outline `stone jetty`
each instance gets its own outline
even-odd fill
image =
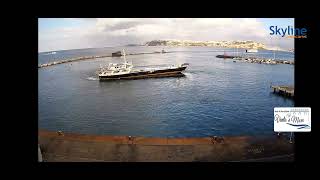
[[[39,68],[55,65],[65,63],[78,61],[82,60],[86,60],[98,58],[111,57],[111,55],[104,55],[102,56],[86,56],[74,58],[67,59],[63,60],[59,60],[48,63],[42,64],[41,64],[37,67]]]
[[[92,60],[98,58],[113,57],[112,54],[108,54],[110,55],[93,56],[85,56],[73,58],[61,60],[59,60],[48,63],[38,65],[38,68],[46,67],[54,65],[66,63],[78,61],[85,60]],[[135,55],[152,54],[156,54],[169,53],[171,52],[161,51],[156,51],[154,52],[150,52],[136,53],[132,53],[126,54],[127,56],[130,55]],[[120,56],[122,56],[121,54]]]
[[[241,61],[251,63],[268,64],[272,64],[270,65],[277,64],[287,64],[294,65],[294,61],[284,60],[271,59],[255,57],[245,57],[237,56],[221,55],[217,55],[216,57],[218,58],[229,59]]]

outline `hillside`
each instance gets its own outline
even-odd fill
[[[266,49],[265,45],[264,44],[252,41],[248,40],[250,41],[200,41],[180,40],[154,40],[145,43],[145,46],[196,46],[215,47],[220,47],[233,48],[258,49]]]

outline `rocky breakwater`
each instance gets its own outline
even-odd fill
[[[53,61],[52,62],[38,65],[38,68],[46,67],[59,64],[65,63],[78,61],[83,60],[92,60],[97,58],[112,57],[114,56],[111,54],[108,55],[94,56],[85,56],[73,58],[63,60],[59,60]],[[163,50],[161,51],[148,52],[136,53],[130,53],[125,55],[135,55],[152,54],[156,54],[171,53]],[[123,56],[122,54],[118,55],[115,57]]]
[[[67,59],[63,60],[59,60],[48,63],[38,65],[38,69],[39,68],[55,65],[65,63],[78,61],[83,60],[85,60],[99,58],[107,57],[111,57],[111,55],[104,55],[102,56],[85,56],[74,58]]]
[[[267,64],[272,64],[270,65],[277,64],[289,64],[294,65],[294,61],[284,60],[269,59],[265,58],[252,57],[248,57],[232,56],[222,55],[218,55],[215,57],[220,58],[229,59],[241,61],[249,63]]]

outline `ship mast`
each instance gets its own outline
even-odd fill
[[[124,49],[123,48],[122,53],[125,63],[127,63],[126,58],[126,54]]]
[[[126,54],[124,49],[123,48],[122,53],[124,60],[125,64],[124,62],[125,66],[125,68],[127,68],[127,64],[128,64],[126,60]]]

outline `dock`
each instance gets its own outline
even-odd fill
[[[271,86],[271,87],[273,91],[273,93],[274,93],[287,97],[293,98],[294,96],[294,86]]]
[[[57,132],[44,130],[39,130],[38,135],[38,144],[40,145],[42,160],[44,162],[136,162],[205,162],[246,161],[254,162],[277,161],[293,162],[294,158],[294,142],[289,142],[288,138],[284,136],[271,135],[266,137],[248,136],[220,137],[182,138],[168,138],[121,136],[92,135]]]

